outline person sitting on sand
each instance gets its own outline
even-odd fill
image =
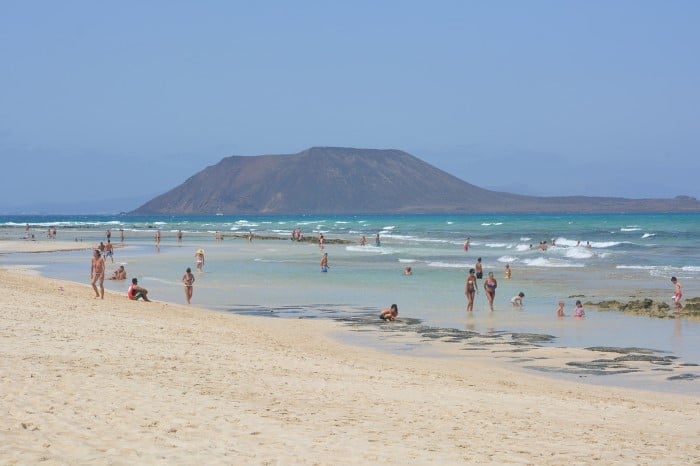
[[[563,301],[559,301],[558,306],[556,312],[557,317],[564,317],[565,315],[564,310],[565,302]]]
[[[398,315],[398,308],[396,304],[391,304],[390,308],[386,308],[382,310],[379,317],[383,320],[388,321],[395,321]]]
[[[577,318],[585,317],[585,312],[583,308],[582,304],[580,300],[577,300],[575,304],[574,315],[574,317],[579,317]]]
[[[137,300],[140,298],[147,302],[150,301],[147,296],[148,292],[145,288],[138,286],[137,278],[133,278],[132,283],[127,291],[127,295],[129,299],[133,300]]]
[[[127,275],[125,269],[123,265],[120,265],[118,269],[113,272],[113,273],[109,278],[109,280],[123,280],[127,278]]]
[[[524,306],[522,301],[525,296],[524,292],[521,291],[515,296],[511,299],[511,304],[512,302],[513,307],[520,307]]]

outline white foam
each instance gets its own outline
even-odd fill
[[[522,262],[528,266],[543,267],[561,268],[562,267],[574,267],[578,268],[586,266],[585,264],[575,263],[568,262],[560,260],[544,258],[543,256],[538,258],[530,259],[524,259]]]
[[[641,228],[637,227],[624,227],[619,229],[623,232],[628,232],[641,231]]]
[[[415,259],[401,259],[401,257],[398,261],[402,263],[415,263],[418,261]]]
[[[450,263],[438,261],[434,261],[436,262],[429,262],[427,265],[431,267],[446,268],[457,268],[466,269],[471,267],[470,265],[457,263]]]
[[[496,248],[504,248],[508,245],[505,243],[488,243],[484,245],[487,247]]]
[[[644,233],[642,236],[643,240],[644,238],[648,238],[656,236],[656,234],[654,233]]]
[[[502,256],[496,260],[499,262],[506,263],[510,263],[517,262],[518,260],[518,258],[511,256],[505,255],[507,256]]]
[[[594,256],[593,252],[585,248],[577,247],[572,248],[568,248],[565,253],[564,256],[568,258],[581,259],[586,259],[590,258]]]

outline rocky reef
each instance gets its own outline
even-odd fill
[[[586,301],[583,305],[594,307],[601,311],[618,311],[631,314],[665,318],[681,316],[686,317],[700,317],[700,297],[694,297],[682,301],[683,307],[682,312],[676,312],[668,303],[661,301],[657,301],[647,298],[639,300],[634,300],[626,302],[622,302],[615,300],[609,300],[597,302]]]

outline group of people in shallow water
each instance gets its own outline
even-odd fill
[[[105,257],[112,257],[113,263],[113,248],[111,242],[111,232],[108,228],[107,233],[107,244],[101,241],[98,247],[93,250],[93,254],[91,262],[91,285],[95,293],[96,298],[104,299]],[[151,301],[148,297],[148,290],[138,284],[138,279],[134,277],[127,291],[127,297],[131,300],[138,300]],[[184,286],[186,302],[190,304],[192,299],[195,277],[188,266],[181,280]],[[127,280],[127,272],[123,264],[116,269],[108,279],[111,280]],[[195,258],[197,270],[201,272],[204,264],[204,250],[198,249],[195,253]],[[181,241],[182,235],[178,230],[178,241]]]

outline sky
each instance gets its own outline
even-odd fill
[[[230,155],[294,154],[316,145],[403,150],[476,186],[521,194],[641,197],[700,196],[700,79],[700,2],[692,0],[540,1],[279,1],[26,1],[4,0],[0,5],[0,159],[3,167],[0,188],[0,213],[23,213],[39,207],[133,210],[146,201],[173,188],[201,170]]]

